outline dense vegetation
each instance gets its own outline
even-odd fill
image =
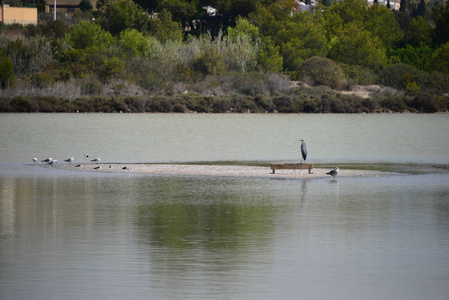
[[[324,1],[307,12],[294,10],[294,0],[252,0],[244,1],[200,0],[193,1],[165,0],[98,0],[96,12],[88,0],[81,0],[83,11],[68,19],[61,16],[54,22],[49,15],[41,14],[38,26],[2,26],[0,41],[0,111],[13,112],[55,111],[60,112],[190,112],[381,112],[386,111],[447,112],[449,103],[449,4],[442,2],[429,3],[422,0],[416,3],[403,0],[400,11],[393,11],[381,5],[368,6],[365,0]],[[369,98],[346,93],[362,85],[370,87],[372,92]],[[207,6],[214,7],[216,11],[206,10]]]

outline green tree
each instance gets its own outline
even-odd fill
[[[107,58],[105,59],[102,64],[99,68],[99,74],[100,78],[104,79],[104,80],[109,78],[115,75],[120,73],[124,70],[125,64],[120,58],[113,56],[115,57]]]
[[[101,15],[101,23],[103,27],[115,36],[124,30],[133,28],[143,32],[145,32],[148,30],[149,18],[148,14],[137,4],[131,0],[118,0],[111,5],[107,6],[105,10],[104,14]]]
[[[400,7],[399,11],[402,12],[407,12],[408,10],[407,0],[400,0]]]
[[[432,46],[432,38],[433,30],[425,18],[420,15],[412,20],[409,31],[406,36],[406,41],[407,43],[416,47],[428,47]]]
[[[166,10],[164,10],[158,14],[157,18],[150,20],[150,29],[151,35],[157,38],[160,42],[164,43],[170,40],[175,41],[181,41],[183,38],[183,31],[179,23],[172,21],[172,16],[170,12]]]
[[[283,69],[283,58],[280,54],[280,47],[275,45],[273,41],[272,41],[270,37],[266,37],[263,42],[261,51],[258,57],[258,62],[266,71],[270,71],[276,73],[280,73]]]
[[[414,11],[414,15],[415,17],[419,16],[424,17],[426,13],[426,5],[425,0],[420,0],[420,4],[419,2],[417,9]]]
[[[75,49],[84,49],[90,47],[95,46],[99,48],[104,48],[112,46],[113,39],[112,35],[108,32],[105,31],[98,25],[89,21],[81,21],[71,29],[71,30],[66,36],[66,42],[70,45]]]
[[[260,39],[260,36],[258,27],[252,24],[245,18],[238,18],[235,27],[228,27],[228,37],[232,40],[237,40],[238,38],[247,37],[254,43],[258,43]]]
[[[158,11],[166,10],[170,12],[174,21],[179,22],[184,25],[189,24],[196,12],[195,2],[192,2],[180,0],[161,0],[158,6]]]
[[[299,66],[304,60],[313,56],[326,56],[327,52],[327,45],[328,41],[326,35],[326,31],[320,18],[317,14],[307,12],[303,12],[295,15],[287,21],[285,21],[282,29],[274,36],[272,38],[280,48],[283,59],[285,69],[293,71],[297,70]]]
[[[433,8],[432,14],[434,23],[435,24],[434,28],[435,42],[437,44],[443,44],[449,41],[449,5],[446,1],[446,4],[435,4]]]
[[[262,36],[270,36],[276,44],[279,44],[277,36],[280,31],[285,28],[285,24],[291,20],[291,14],[295,4],[294,0],[280,0],[266,6],[262,6],[255,12],[250,14],[248,18],[253,24],[259,28],[259,31]]]
[[[336,2],[328,9],[328,13],[334,13],[340,16],[345,25],[356,21],[363,24],[364,19],[367,12],[369,8],[366,0],[344,0]]]
[[[405,48],[395,49],[396,50],[390,49],[389,52],[389,57],[393,60],[396,58],[399,62],[413,66],[418,69],[423,70],[427,67],[430,60],[432,56],[434,51],[430,48],[426,46],[422,47],[415,47],[409,44],[407,44]]]
[[[219,13],[224,15],[231,20],[231,25],[233,22],[232,20],[236,20],[238,16],[246,17],[251,13],[256,11],[260,4],[260,0],[249,0],[245,1],[237,0],[214,0],[210,1],[204,1],[201,6],[205,6],[210,5],[218,10]]]
[[[91,4],[90,0],[81,0],[79,4],[79,6],[81,10],[81,11],[85,12],[86,11],[91,11],[93,9],[93,5]]]
[[[118,43],[123,52],[125,57],[132,57],[143,56],[147,54],[149,50],[149,42],[147,38],[140,32],[135,29],[127,29],[121,32],[118,39]]]
[[[367,10],[363,22],[363,26],[366,30],[370,31],[373,36],[378,37],[384,44],[388,48],[393,47],[396,43],[400,41],[403,35],[392,11],[384,6],[382,5],[374,5]]]
[[[363,29],[359,22],[353,22],[343,29],[339,33],[330,43],[329,58],[344,63],[352,65],[359,65],[372,68],[384,65],[387,61],[385,48],[382,42],[377,37],[373,37],[369,31]]]
[[[430,69],[436,71],[442,72],[448,74],[449,74],[449,42],[448,42],[437,49],[432,56],[430,63]]]

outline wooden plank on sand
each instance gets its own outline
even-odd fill
[[[292,170],[301,169],[308,169],[308,173],[311,174],[311,170],[313,169],[313,162],[312,164],[296,163],[291,163],[289,164],[271,164],[272,174],[275,174],[275,170],[278,169],[294,169]]]

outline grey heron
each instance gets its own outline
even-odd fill
[[[307,148],[306,144],[303,139],[299,140],[301,141],[301,152],[303,160],[300,162],[302,163],[306,161],[307,155]]]
[[[332,170],[326,173],[328,175],[332,176],[335,181],[335,177],[338,175],[339,171],[339,167],[335,167],[337,168],[334,168],[334,170]]]

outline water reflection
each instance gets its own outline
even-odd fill
[[[243,184],[230,180],[223,180],[227,182],[206,182],[199,180],[179,180],[174,184],[173,180],[157,179],[151,187],[152,193],[143,197],[139,197],[136,209],[136,221],[138,228],[139,240],[150,245],[151,250],[165,248],[175,252],[194,248],[198,251],[216,252],[218,257],[225,252],[229,252],[233,255],[250,251],[254,247],[265,247],[271,243],[274,230],[274,220],[277,212],[275,207],[268,204],[272,201],[261,193],[255,194],[248,191],[241,190]]]
[[[415,293],[431,285],[430,298],[440,298],[449,291],[444,283],[448,280],[449,215],[447,175],[401,176],[382,178],[340,178],[334,183],[330,179],[304,180],[288,179],[284,180],[161,176],[141,176],[129,174],[63,174],[49,170],[46,174],[19,176],[0,176],[0,268],[5,275],[0,282],[0,298],[5,299],[32,299],[59,299],[63,297],[75,299],[113,299],[131,297],[204,299],[228,297],[241,299],[280,298],[334,299],[351,298],[377,299],[375,291],[386,288],[391,299],[416,299]],[[411,287],[404,292],[404,284]]]

